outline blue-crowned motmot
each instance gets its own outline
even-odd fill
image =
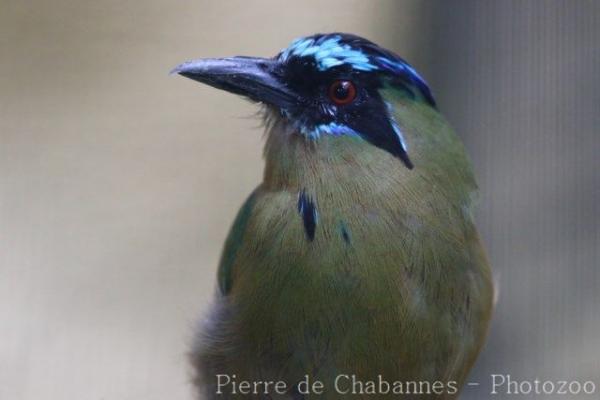
[[[455,399],[484,342],[491,314],[493,291],[488,262],[473,221],[473,204],[476,187],[471,165],[461,143],[439,111],[427,83],[407,62],[388,50],[353,34],[331,33],[300,38],[273,58],[238,57],[189,61],[175,68],[173,72],[263,104],[267,130],[264,179],[242,206],[226,240],[218,272],[218,291],[212,312],[199,336],[192,355],[199,385],[208,398],[349,398],[389,397]],[[379,387],[372,393],[351,393],[351,380],[396,383],[387,392]],[[278,389],[261,386],[251,395],[235,386],[235,382],[282,382]],[[324,383],[320,395],[301,385],[307,381]]]

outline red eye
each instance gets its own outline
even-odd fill
[[[355,99],[356,95],[356,88],[354,84],[350,81],[344,80],[338,80],[333,82],[329,88],[328,93],[330,98],[335,104],[340,105],[346,105],[350,103]]]

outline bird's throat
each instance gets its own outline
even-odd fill
[[[264,153],[265,159],[264,186],[272,190],[281,190],[298,191],[305,190],[326,192],[334,186],[357,192],[367,190],[371,184],[383,185],[390,179],[408,179],[412,171],[408,170],[398,158],[371,144],[359,136],[353,135],[322,135],[317,138],[310,138],[295,130],[283,118],[272,122],[269,127]]]

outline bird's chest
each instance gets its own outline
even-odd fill
[[[247,342],[280,354],[291,352],[300,357],[308,353],[334,352],[343,358],[352,355],[366,359],[388,360],[384,354],[376,354],[383,349],[393,349],[396,344],[409,337],[417,338],[434,317],[429,300],[434,296],[430,291],[432,282],[423,281],[410,260],[411,246],[399,212],[391,208],[368,207],[363,205],[352,207],[332,198],[313,198],[316,213],[314,232],[310,235],[298,194],[286,193],[266,193],[259,198],[249,224],[249,230],[235,268],[236,300],[241,308],[241,326],[251,326]],[[351,361],[337,360],[343,365]]]
[[[405,217],[400,211],[375,205],[348,204],[333,197],[318,197],[311,193],[302,191],[297,193],[284,192],[266,193],[259,197],[251,219],[236,272],[239,276],[234,281],[249,284],[248,289],[263,290],[268,283],[270,295],[294,299],[298,296],[311,296],[313,300],[337,297],[360,296],[363,292],[371,298],[376,297],[370,290],[395,292],[409,266],[406,251],[410,245],[407,241],[408,233],[401,219]]]
[[[394,379],[441,379],[457,373],[476,349],[485,327],[473,321],[487,316],[490,300],[485,294],[489,286],[484,261],[476,250],[477,242],[468,238],[467,224],[459,207],[453,207],[442,197],[423,190],[419,184],[411,185],[411,190],[399,189],[402,177],[377,172],[378,180],[365,175],[355,177],[344,169],[320,170],[318,178],[308,180],[316,186],[301,185],[295,190],[259,190],[232,270],[234,286],[229,296],[234,308],[232,336],[240,353],[238,360],[264,360],[259,363],[269,369],[290,371],[289,380],[301,379],[305,373],[326,374],[325,380],[336,374],[350,372],[367,377],[379,373]]]

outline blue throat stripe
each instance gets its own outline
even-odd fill
[[[333,122],[329,122],[331,123],[321,124],[310,128],[305,126],[300,127],[300,132],[307,137],[314,140],[319,139],[321,135],[326,134],[334,136],[341,136],[345,135],[352,136],[360,136],[360,134],[351,128],[345,125],[340,124]]]

